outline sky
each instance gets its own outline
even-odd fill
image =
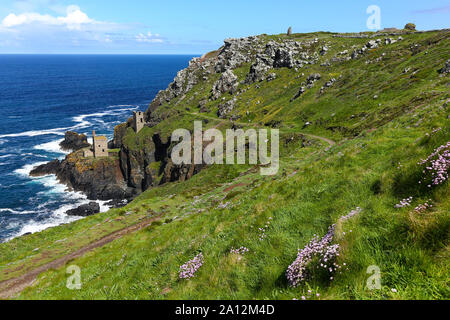
[[[10,53],[45,54],[188,54],[199,55],[219,48],[225,39],[261,34],[277,34],[286,32],[290,25],[295,33],[319,31],[348,32],[369,31],[367,21],[371,14],[366,12],[369,6],[375,5],[380,8],[380,28],[391,27],[403,28],[406,23],[414,22],[419,30],[450,28],[450,0],[318,0],[172,0],[168,1],[138,0],[0,0],[0,54]]]

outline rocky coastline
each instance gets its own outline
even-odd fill
[[[116,126],[114,130],[114,138],[108,142],[108,148],[117,150],[116,155],[100,158],[84,157],[83,149],[90,147],[85,135],[67,131],[61,149],[73,151],[63,160],[55,160],[35,168],[31,172],[32,177],[53,174],[71,189],[85,193],[90,200],[113,200],[117,205],[121,205],[124,199],[129,201],[147,189],[169,182],[186,180],[201,171],[204,165],[174,165],[170,157],[170,151],[173,146],[169,136],[160,134],[156,131],[147,131],[172,115],[168,112],[158,110],[162,105],[171,103],[176,97],[179,104],[193,88],[216,74],[220,75],[209,90],[209,96],[199,102],[199,112],[207,111],[209,103],[218,100],[217,117],[235,120],[240,118],[235,109],[236,99],[244,93],[245,89],[238,89],[239,84],[250,84],[276,80],[277,75],[273,71],[282,68],[288,68],[300,73],[305,66],[317,64],[321,56],[326,55],[332,43],[315,38],[298,41],[288,39],[275,38],[268,41],[263,35],[236,39],[226,39],[222,47],[201,57],[194,58],[189,62],[189,66],[179,72],[167,89],[159,91],[143,115],[147,134],[139,134],[133,131],[133,117]],[[401,33],[393,33],[388,39],[369,39],[365,45],[340,52],[329,60],[328,64],[340,63],[348,60],[359,59],[372,49],[403,40]],[[310,74],[290,101],[297,99],[313,86],[316,81],[322,77],[320,74]],[[249,71],[240,83],[234,71],[244,64],[249,64]],[[332,78],[321,88],[322,92],[335,84],[336,79]],[[373,37],[382,36],[376,33]]]

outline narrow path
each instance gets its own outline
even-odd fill
[[[327,143],[331,146],[336,145],[336,142],[330,139],[323,137],[311,134],[301,132],[297,132],[297,133],[314,138],[320,140],[321,140]]]
[[[258,126],[253,123],[246,123],[234,121],[229,121],[231,120],[217,118],[197,113],[187,112],[185,113],[187,113],[194,116],[198,116],[207,119],[223,122],[232,122],[239,125],[244,126]],[[328,138],[315,135],[298,131],[291,131],[295,133],[296,133],[326,142],[327,143],[331,146],[337,145],[336,144],[336,142]],[[281,128],[280,131],[284,131]]]
[[[78,250],[34,269],[19,277],[0,282],[0,299],[6,299],[11,298],[19,293],[27,287],[33,284],[39,274],[50,269],[55,269],[64,266],[68,261],[82,256],[86,253],[96,248],[106,245],[114,240],[147,227],[153,222],[159,219],[159,217],[153,217],[155,218],[150,218],[138,223],[112,233],[98,240],[93,242]]]

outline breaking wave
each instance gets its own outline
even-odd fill
[[[57,140],[56,140],[45,143],[40,144],[33,147],[33,149],[38,150],[42,150],[47,152],[56,153],[67,154],[70,152],[67,152],[61,149],[60,144],[63,140],[64,139],[59,139]]]

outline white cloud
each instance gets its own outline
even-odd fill
[[[62,16],[56,17],[49,15],[44,15],[37,13],[32,12],[30,13],[25,13],[17,15],[12,13],[5,17],[2,21],[2,26],[8,28],[12,28],[23,25],[38,24],[48,25],[55,26],[64,26],[71,30],[79,30],[82,25],[89,24],[95,24],[102,23],[89,18],[86,13],[82,12],[78,6],[70,5],[72,6],[67,7],[66,16]]]
[[[157,43],[161,43],[165,41],[163,40],[159,34],[153,34],[150,32],[146,33],[148,34],[139,33],[139,34],[135,36],[136,41],[138,42]]]
[[[146,32],[142,25],[99,21],[92,18],[77,6],[73,5],[57,11],[52,9],[48,6],[52,11],[44,12],[38,7],[33,8],[29,11],[14,11],[6,16],[0,17],[0,53],[40,53],[85,52],[99,52],[117,50],[138,50],[154,49],[156,44],[171,44],[167,39],[156,33]],[[24,2],[35,5],[43,3],[58,5],[60,0],[24,0]]]

